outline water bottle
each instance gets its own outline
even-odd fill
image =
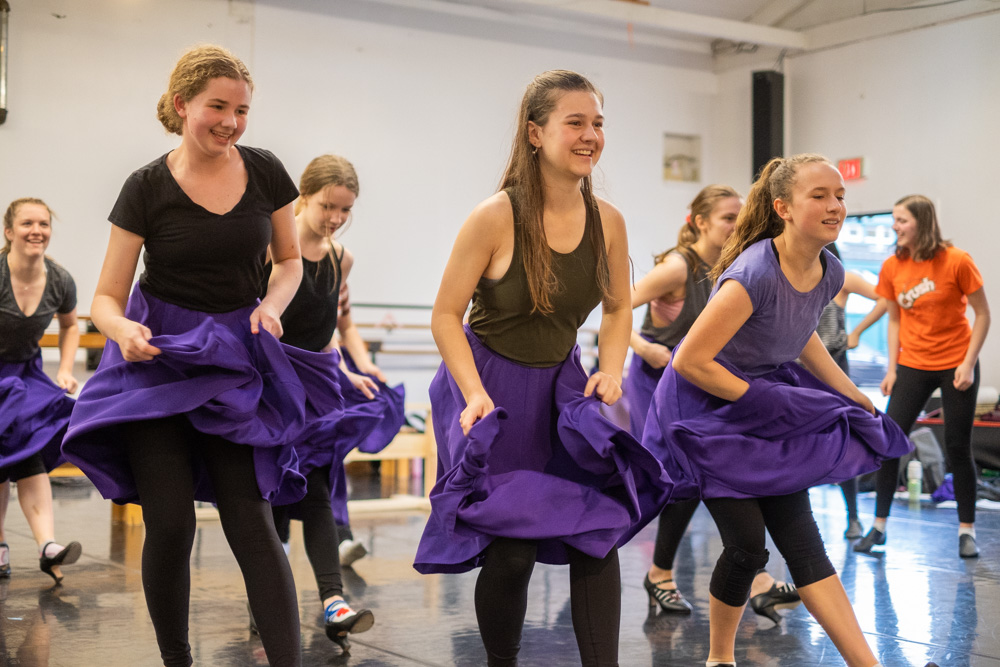
[[[911,459],[907,466],[907,486],[910,503],[918,503],[922,492],[922,465],[920,461],[916,459]]]

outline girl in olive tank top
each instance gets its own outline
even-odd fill
[[[569,564],[574,625],[583,665],[617,665],[620,585],[617,550],[660,509],[670,484],[657,460],[630,435],[600,415],[599,405],[618,401],[631,321],[628,287],[627,241],[622,216],[615,208],[591,194],[590,175],[604,148],[602,97],[589,81],[574,72],[552,71],[538,75],[524,96],[510,160],[500,191],[477,206],[460,231],[442,280],[432,315],[432,330],[444,361],[430,388],[439,458],[438,481],[431,495],[432,512],[418,549],[415,566],[420,573],[459,572],[482,566],[475,592],[476,613],[489,665],[516,665],[533,563]],[[589,380],[580,363],[575,331],[600,302],[602,309],[598,371]],[[473,304],[468,327],[462,321],[471,299]]]

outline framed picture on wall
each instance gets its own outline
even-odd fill
[[[663,138],[663,180],[669,181],[696,182],[700,180],[701,153],[701,138],[697,135],[687,135],[664,133]]]

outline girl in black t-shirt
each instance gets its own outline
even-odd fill
[[[51,211],[41,199],[23,198],[11,203],[3,216],[5,245],[0,254],[0,579],[11,575],[10,550],[5,540],[4,523],[11,480],[17,483],[18,499],[39,548],[40,568],[58,583],[63,579],[59,565],[75,563],[81,554],[81,545],[75,541],[63,547],[54,541],[54,519],[51,487],[47,473],[62,463],[60,448],[74,403],[66,394],[76,392],[77,382],[72,373],[79,342],[75,283],[67,271],[44,255],[51,236]],[[60,361],[55,384],[43,373],[39,341],[54,316],[58,318]]]
[[[211,46],[191,49],[178,61],[157,111],[164,127],[182,137],[179,147],[130,175],[112,212],[110,241],[92,307],[93,322],[110,339],[99,368],[80,394],[63,451],[80,466],[107,499],[142,503],[146,529],[142,568],[144,590],[164,665],[191,665],[192,657],[188,639],[190,557],[195,531],[194,499],[215,502],[226,535],[241,570],[270,665],[300,665],[301,657],[298,609],[291,570],[273,526],[269,502],[292,502],[306,492],[291,446],[309,421],[336,417],[341,401],[329,355],[311,354],[280,343],[282,313],[298,287],[302,267],[291,206],[298,192],[279,161],[270,152],[236,145],[246,127],[253,83],[243,63],[225,49]],[[274,262],[265,299],[259,301],[266,249]],[[129,287],[143,247],[145,270],[129,296]]]

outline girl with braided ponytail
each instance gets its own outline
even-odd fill
[[[766,527],[784,558],[805,605],[823,627],[850,667],[871,667],[878,664],[861,631],[846,594],[825,551],[809,502],[808,487],[840,481],[877,468],[881,460],[912,449],[901,430],[876,410],[833,361],[815,331],[821,311],[844,285],[844,268],[824,247],[837,238],[845,216],[844,185],[837,169],[819,155],[805,154],[769,162],[752,188],[732,234],[710,275],[717,281],[707,305],[677,348],[655,392],[642,443],[659,456],[673,482],[671,501],[702,498],[719,528],[724,548],[710,582],[710,651],[706,665],[735,665],[735,636],[756,573],[768,560],[764,533]],[[793,363],[799,357],[805,368]]]

